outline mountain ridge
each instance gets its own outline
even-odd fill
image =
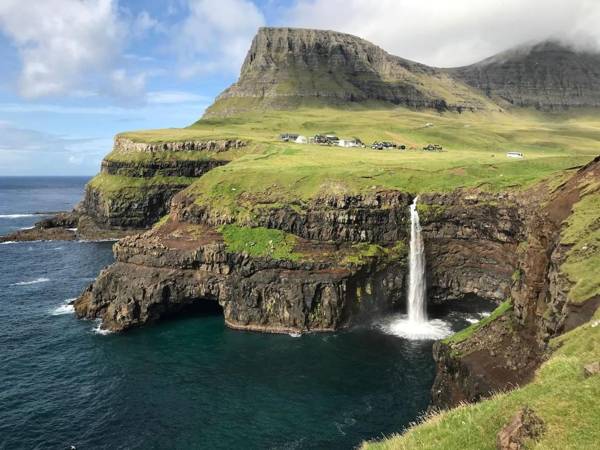
[[[261,27],[255,36],[241,69],[239,80],[221,93],[205,113],[205,118],[231,116],[257,110],[276,109],[293,109],[300,106],[313,106],[358,107],[365,105],[435,109],[439,111],[496,110],[511,107],[533,107],[543,110],[600,106],[600,54],[581,52],[555,41],[546,41],[536,44],[513,48],[470,65],[453,68],[437,68],[390,54],[380,47],[360,37],[334,31],[297,28]]]

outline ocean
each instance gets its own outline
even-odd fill
[[[112,242],[30,242],[0,244],[0,449],[27,448],[137,449],[349,449],[364,441],[399,432],[427,409],[435,368],[431,353],[432,341],[411,341],[389,333],[390,328],[374,322],[351,330],[334,333],[293,336],[234,331],[226,328],[219,313],[201,312],[120,334],[100,334],[96,322],[77,320],[68,305],[112,259]],[[41,217],[34,213],[71,209],[81,198],[87,178],[0,178],[0,234],[31,226]]]

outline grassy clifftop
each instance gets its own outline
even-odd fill
[[[585,114],[552,116],[531,112],[511,113],[450,113],[418,112],[399,108],[381,110],[345,111],[330,109],[306,109],[293,112],[280,112],[226,119],[203,120],[180,132],[182,138],[214,136],[218,133],[252,141],[255,151],[243,153],[227,166],[214,169],[192,185],[188,192],[200,203],[215,203],[221,208],[246,209],[249,203],[273,203],[305,201],[322,194],[352,194],[387,189],[395,189],[412,192],[447,191],[460,187],[476,187],[492,190],[524,187],[564,169],[586,163],[600,151],[600,117]],[[318,133],[334,133],[341,137],[358,137],[368,143],[378,140],[390,140],[407,146],[407,151],[330,147],[277,142],[277,135],[283,132],[295,132],[309,136]],[[446,151],[439,153],[424,152],[421,147],[430,143],[439,143]],[[506,151],[516,151],[526,154],[523,160],[507,159]],[[177,131],[165,130],[164,137],[177,138]],[[155,131],[151,138],[156,140],[162,131]]]

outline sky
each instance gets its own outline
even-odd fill
[[[0,175],[92,175],[98,171],[101,158],[110,151],[114,134],[127,130],[186,126],[197,120],[218,94],[235,80],[252,38],[260,26],[295,26],[343,31],[368,39],[393,54],[439,67],[465,65],[515,46],[551,38],[562,40],[586,49],[598,49],[600,41],[600,0],[199,0],[0,0]]]

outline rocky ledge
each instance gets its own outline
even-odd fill
[[[405,271],[404,255],[373,257],[359,264],[344,264],[340,258],[351,249],[328,244],[317,244],[300,240],[296,247],[306,256],[302,261],[280,260],[269,257],[252,257],[245,253],[229,252],[219,231],[209,227],[170,221],[160,227],[140,235],[125,238],[115,245],[116,263],[102,272],[97,279],[74,304],[77,315],[82,318],[100,318],[104,329],[119,331],[156,321],[200,302],[217,302],[222,307],[226,325],[233,328],[269,332],[331,331],[350,325],[357,318],[383,310],[388,310],[403,300]]]

